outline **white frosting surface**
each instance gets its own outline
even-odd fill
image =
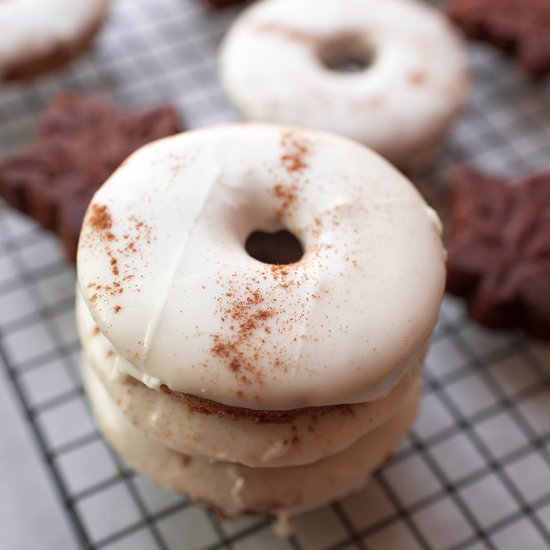
[[[395,413],[411,390],[419,384],[423,356],[390,392],[387,396],[371,402],[354,405],[328,413],[312,415],[303,414],[286,423],[258,423],[244,416],[238,420],[193,411],[174,397],[148,388],[117,368],[117,353],[107,339],[99,332],[82,299],[77,297],[76,314],[86,364],[94,371],[123,415],[135,426],[167,447],[184,454],[199,456],[213,460],[237,463],[252,467],[283,467],[307,464],[337,453],[352,445],[360,438],[385,422]]]
[[[110,0],[0,0],[0,78],[4,69],[10,66],[15,62],[46,52],[62,43],[70,42],[92,26],[104,16]]]
[[[376,154],[355,143],[327,133],[264,125],[233,125],[185,133],[147,145],[128,159],[95,195],[83,225],[77,260],[79,287],[98,326],[123,359],[118,366],[155,388],[162,382],[175,390],[240,407],[283,410],[310,406],[365,402],[386,395],[407,369],[417,362],[435,322],[444,288],[445,270],[439,220],[409,181]],[[259,262],[245,253],[244,242],[253,229],[274,230],[285,226],[301,240],[306,253],[300,262],[279,268]]]
[[[465,48],[458,34],[442,14],[425,4],[410,0],[265,0],[254,4],[239,17],[224,40],[220,54],[221,80],[228,95],[246,119],[294,124],[336,132],[362,142],[399,166],[418,165],[439,145],[451,123],[464,106],[470,85]],[[372,63],[366,70],[353,74],[344,74],[327,69],[320,60],[319,50],[338,39],[344,40],[350,36],[372,54]]]
[[[398,412],[379,428],[367,434],[351,447],[340,453],[308,465],[284,468],[249,468],[225,462],[214,463],[202,458],[185,456],[160,445],[157,441],[132,425],[117,408],[107,392],[91,369],[84,365],[84,377],[87,391],[97,420],[104,434],[113,446],[130,465],[169,490],[183,492],[193,500],[201,501],[215,506],[229,516],[234,516],[251,511],[258,513],[285,513],[293,514],[316,508],[363,487],[372,472],[394,449],[413,423],[419,399],[419,388],[414,388],[405,399]]]

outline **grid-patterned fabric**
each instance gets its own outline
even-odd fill
[[[244,549],[444,549],[449,548],[479,550],[486,548],[534,550],[550,547],[550,349],[514,333],[489,333],[468,320],[462,302],[449,297],[445,300],[427,361],[422,411],[412,433],[364,491],[296,520],[296,534],[288,540],[276,539],[269,519],[255,517],[220,524],[210,513],[154,486],[150,481],[130,471],[105,444],[92,422],[79,376],[79,348],[73,316],[74,272],[63,260],[59,244],[30,221],[0,203],[0,368],[5,368],[35,434],[53,481],[83,547],[119,550],[225,548]],[[175,102],[191,127],[235,119],[216,81],[215,47],[235,12],[206,13],[196,0],[114,0],[112,15],[92,54],[62,74],[29,86],[0,88],[0,150],[12,149],[29,141],[40,111],[52,93],[66,87],[99,92],[127,107],[169,101]],[[463,161],[508,175],[543,166],[550,156],[550,86],[528,84],[507,61],[485,46],[471,48],[475,87],[469,109],[455,128],[435,167],[416,181],[431,203],[440,205],[452,166]]]

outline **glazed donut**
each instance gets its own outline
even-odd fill
[[[110,0],[10,0],[0,3],[0,81],[17,80],[25,80],[61,67],[87,49],[104,21]]]
[[[345,451],[308,465],[284,468],[249,468],[225,462],[213,463],[206,459],[179,454],[163,446],[129,423],[117,407],[93,371],[85,365],[83,373],[87,392],[98,423],[108,440],[117,451],[132,467],[145,474],[167,489],[185,492],[191,500],[206,503],[229,518],[243,514],[256,514],[291,515],[318,507],[363,487],[374,469],[393,451],[397,444],[407,433],[415,417],[419,396],[418,385],[409,392],[398,412],[382,426],[367,435]]]
[[[446,278],[439,220],[407,179],[375,153],[342,137],[317,131],[265,125],[231,125],[188,132],[149,144],[130,157],[94,196],[83,223],[77,259],[79,289],[96,325],[117,351],[117,367],[155,390],[164,389],[242,410],[278,411],[368,402],[385,396],[422,355],[437,316]],[[305,252],[300,260],[286,265],[265,264],[246,253],[245,242],[252,231],[286,229],[300,240]]]
[[[458,35],[444,17],[432,8],[412,0],[263,0],[244,11],[227,34],[220,51],[221,80],[227,94],[246,119],[293,124],[336,132],[369,146],[398,166],[408,168],[424,164],[439,146],[451,124],[465,104],[470,84],[465,49]],[[353,74],[345,70],[351,67],[357,69]]]
[[[81,297],[77,297],[76,314],[86,363],[95,374],[127,420],[164,446],[180,453],[212,460],[233,462],[251,467],[282,467],[308,464],[344,450],[366,434],[382,425],[397,411],[412,388],[418,386],[424,354],[420,356],[416,364],[384,398],[343,408],[337,407],[318,415],[298,415],[286,422],[258,423],[245,416],[237,422],[226,417],[194,411],[169,395],[153,390],[117,369],[117,352],[97,328]]]

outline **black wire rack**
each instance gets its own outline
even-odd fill
[[[31,221],[0,203],[0,364],[5,369],[37,441],[43,459],[82,548],[133,549],[342,549],[480,549],[531,550],[550,548],[550,349],[513,332],[489,332],[469,321],[461,301],[446,297],[426,363],[423,405],[413,431],[390,460],[375,474],[366,490],[296,520],[296,533],[287,541],[275,537],[270,519],[256,517],[221,523],[206,510],[161,489],[130,470],[102,440],[90,416],[79,373],[79,348],[74,319],[74,271],[64,260],[58,242]],[[235,12],[207,13],[196,0],[114,0],[111,16],[92,53],[60,75],[26,86],[0,89],[0,152],[24,145],[31,139],[39,113],[54,92],[69,88],[102,94],[127,108],[170,101],[179,108],[189,126],[196,127],[236,119],[217,82],[216,47]],[[454,130],[433,169],[415,178],[418,186],[433,205],[442,204],[450,171],[464,161],[507,176],[550,165],[550,86],[528,83],[506,59],[484,46],[473,46],[470,52],[475,85],[469,108]]]

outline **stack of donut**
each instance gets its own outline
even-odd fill
[[[282,515],[312,509],[362,487],[374,469],[393,451],[410,427],[418,404],[421,366],[443,293],[445,273],[439,220],[408,180],[375,153],[345,138],[312,130],[254,124],[225,126],[189,132],[149,144],[130,157],[96,194],[86,214],[79,247],[77,319],[83,345],[85,383],[97,420],[106,437],[130,465],[166,488],[181,492],[229,517],[247,513]],[[257,230],[269,234],[284,229],[300,242],[300,257],[267,263],[247,247],[247,238]]]

